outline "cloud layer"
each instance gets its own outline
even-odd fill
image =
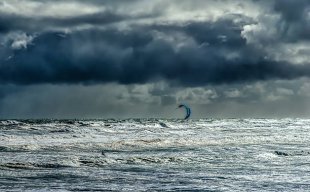
[[[310,39],[310,1],[306,0],[247,0],[154,0],[150,1],[138,0],[20,0],[0,0],[0,117],[7,118],[52,117],[57,118],[96,117],[179,117],[183,115],[176,112],[175,105],[179,103],[187,103],[193,108],[193,117],[275,117],[298,116],[307,117],[309,113]]]
[[[3,85],[7,83],[20,84],[61,83],[98,83],[117,82],[121,84],[145,83],[154,81],[163,80],[185,86],[197,86],[211,84],[231,83],[275,79],[291,79],[310,76],[309,51],[309,17],[309,1],[272,1],[272,3],[235,1],[232,5],[224,1],[177,1],[161,1],[157,0],[149,4],[142,1],[125,2],[99,1],[55,1],[22,1],[26,5],[38,13],[23,10],[15,1],[2,1],[1,9],[7,11],[1,14],[0,27],[2,46],[0,53],[0,81]],[[55,9],[62,6],[72,11],[66,14]],[[72,10],[79,8],[85,11],[76,13]],[[203,14],[204,8],[211,13]],[[235,12],[228,6],[234,6]],[[145,11],[140,9],[146,5]]]

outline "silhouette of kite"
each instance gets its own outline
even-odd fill
[[[186,115],[184,119],[185,120],[189,118],[191,114],[191,109],[187,106],[183,104],[181,104],[177,107],[180,108],[185,108],[186,112]]]

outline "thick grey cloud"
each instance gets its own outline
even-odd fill
[[[275,1],[275,5],[274,7],[276,11],[280,12],[285,20],[289,22],[298,22],[304,20],[306,15],[309,8],[309,1],[305,0],[294,1],[292,0],[277,0]]]
[[[289,0],[277,0],[275,3],[275,8],[274,6],[275,11],[279,12],[283,18],[282,23],[283,24],[282,35],[284,36],[285,40],[291,41],[306,40],[310,40],[310,15],[309,17],[310,9],[310,2],[306,0],[295,1]]]
[[[35,17],[12,14],[2,14],[0,25],[1,33],[9,33],[13,31],[21,31],[32,38],[23,41],[14,39],[6,40],[3,44],[3,49],[0,54],[1,59],[0,78],[1,83],[29,84],[46,83],[89,83],[116,82],[124,84],[145,83],[158,79],[162,79],[187,86],[197,86],[207,84],[229,83],[273,79],[292,79],[310,75],[309,63],[303,63],[299,65],[295,65],[289,61],[266,57],[268,50],[253,44],[248,44],[249,38],[257,38],[253,36],[249,37],[249,32],[244,35],[244,26],[255,25],[255,19],[241,14],[227,14],[213,21],[189,21],[176,24],[169,23],[161,24],[152,19],[152,15],[156,18],[160,12],[156,13],[157,9],[148,16],[152,22],[140,23],[128,21],[135,19],[132,15],[113,13],[110,8],[124,5],[119,3],[106,10],[89,14],[62,17],[40,16]],[[308,21],[308,1],[274,1],[274,13],[280,12],[284,22],[288,25],[295,22]],[[307,30],[297,28],[305,25],[297,25],[295,34],[289,36],[295,38],[307,38]],[[107,24],[121,21],[127,23],[125,29],[118,26],[111,26]],[[58,27],[71,29],[70,33],[57,32]],[[83,26],[87,23],[90,27],[76,30],[72,27]],[[287,8],[293,5],[295,6],[294,12]],[[104,0],[101,6],[105,6],[110,3]],[[281,36],[273,39],[280,42]],[[143,1],[135,1],[137,5]]]
[[[125,84],[138,83],[145,83],[157,78],[161,78],[184,85],[196,85],[226,83],[272,79],[280,78],[285,79],[291,79],[310,75],[310,65],[293,65],[285,61],[281,62],[264,59],[259,51],[255,52],[248,46],[243,38],[237,35],[241,30],[229,31],[225,30],[226,23],[197,23],[165,32],[165,37],[185,31],[196,42],[192,45],[186,45],[175,50],[173,43],[152,36],[150,32],[143,28],[125,32],[117,30],[85,30],[63,36],[57,33],[46,33],[36,37],[26,49],[13,50],[11,54],[15,56],[11,59],[3,58],[0,68],[0,82],[5,83],[27,84],[46,83],[87,83],[116,82]],[[234,58],[226,58],[233,51],[238,55]],[[220,31],[225,40],[217,36]],[[205,38],[202,34],[209,34]],[[203,46],[204,42],[209,45]]]
[[[18,15],[6,14],[2,14],[0,20],[0,33],[6,33],[12,31],[17,31],[17,30],[29,32],[38,32],[46,30],[51,30],[63,27],[73,27],[81,25],[104,25],[129,19],[128,16],[122,15],[113,14],[113,13],[109,11],[105,11],[105,12],[73,17],[63,18],[53,18],[49,17],[43,18],[37,18],[26,16],[28,17]]]

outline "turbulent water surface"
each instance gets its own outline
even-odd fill
[[[302,119],[205,119],[184,121],[178,120],[150,119],[132,119],[128,120],[0,120],[0,191],[310,191],[310,120]]]

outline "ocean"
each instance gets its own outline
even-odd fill
[[[192,119],[187,121],[168,119],[128,119],[124,120],[112,119],[100,120],[0,120],[0,191],[290,191],[310,191],[310,119]]]

